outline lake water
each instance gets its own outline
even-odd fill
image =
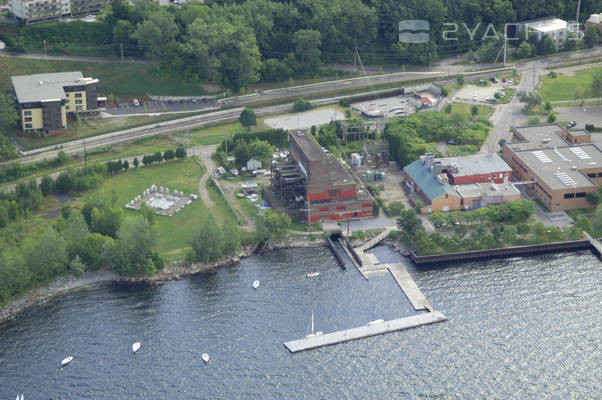
[[[19,315],[17,319],[0,326],[0,399],[14,399],[17,393],[25,393],[25,399],[290,399],[521,398],[600,398],[602,385],[602,270],[600,262],[591,252],[564,253],[532,258],[519,258],[453,265],[443,268],[424,270],[409,267],[410,272],[432,305],[450,319],[446,322],[291,355],[282,343],[307,335],[313,309],[316,329],[326,332],[359,326],[377,318],[390,319],[417,314],[389,274],[365,280],[353,266],[343,271],[327,248],[275,251],[245,259],[239,264],[178,281],[149,286],[130,286],[106,284],[70,292]],[[386,246],[374,250],[381,261],[393,262],[402,258]],[[68,366],[60,369],[60,361],[71,354],[76,359]],[[139,352],[133,355],[131,345],[138,340],[143,344]],[[212,360],[205,366],[199,355],[208,352]],[[257,291],[250,286],[256,278],[262,283]],[[320,271],[319,277],[306,278],[305,273]]]

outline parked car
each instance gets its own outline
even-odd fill
[[[477,95],[474,95],[473,98],[473,102],[476,102],[478,99]]]
[[[494,97],[488,97],[487,96],[486,101],[491,102],[495,102],[498,100]]]
[[[507,79],[506,78],[502,78],[502,83],[506,83],[507,81]]]
[[[117,102],[115,103],[116,107],[117,108],[121,108],[121,106],[119,102]]]
[[[574,121],[569,121],[571,122],[567,123],[566,128],[569,129],[574,127],[578,124]]]
[[[168,100],[168,104],[170,104],[170,105],[174,103],[174,100],[170,99]]]
[[[500,82],[499,81],[497,77],[492,77],[490,78],[491,82],[496,83]]]
[[[140,104],[139,100],[134,98],[132,102],[135,107],[141,106],[140,105]]]
[[[193,97],[190,101],[192,102],[190,103],[196,104],[197,103],[197,99]]]

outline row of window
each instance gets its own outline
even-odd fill
[[[600,173],[595,174],[597,173],[588,173],[587,176],[591,178],[601,178],[602,176],[602,172],[598,172]]]
[[[547,197],[551,199],[553,197],[541,186],[540,186],[538,182],[535,182],[535,184]]]
[[[582,198],[586,197],[586,193],[584,192],[580,192],[576,193],[568,193],[564,194],[564,198],[567,199],[578,198]]]

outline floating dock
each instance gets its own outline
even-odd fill
[[[328,333],[318,336],[307,337],[296,340],[289,341],[284,343],[285,347],[292,353],[304,351],[354,340],[388,333],[422,326],[444,321],[448,320],[443,314],[438,311],[434,311],[394,320],[386,321],[373,325],[366,325],[345,330]]]

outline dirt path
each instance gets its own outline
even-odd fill
[[[199,155],[203,163],[207,170],[200,180],[198,188],[199,190],[199,194],[202,200],[207,207],[213,207],[214,203],[210,197],[208,192],[206,188],[206,183],[217,167],[211,157],[211,156],[216,150],[218,146],[216,144],[211,146],[204,146],[198,150],[200,150]]]

